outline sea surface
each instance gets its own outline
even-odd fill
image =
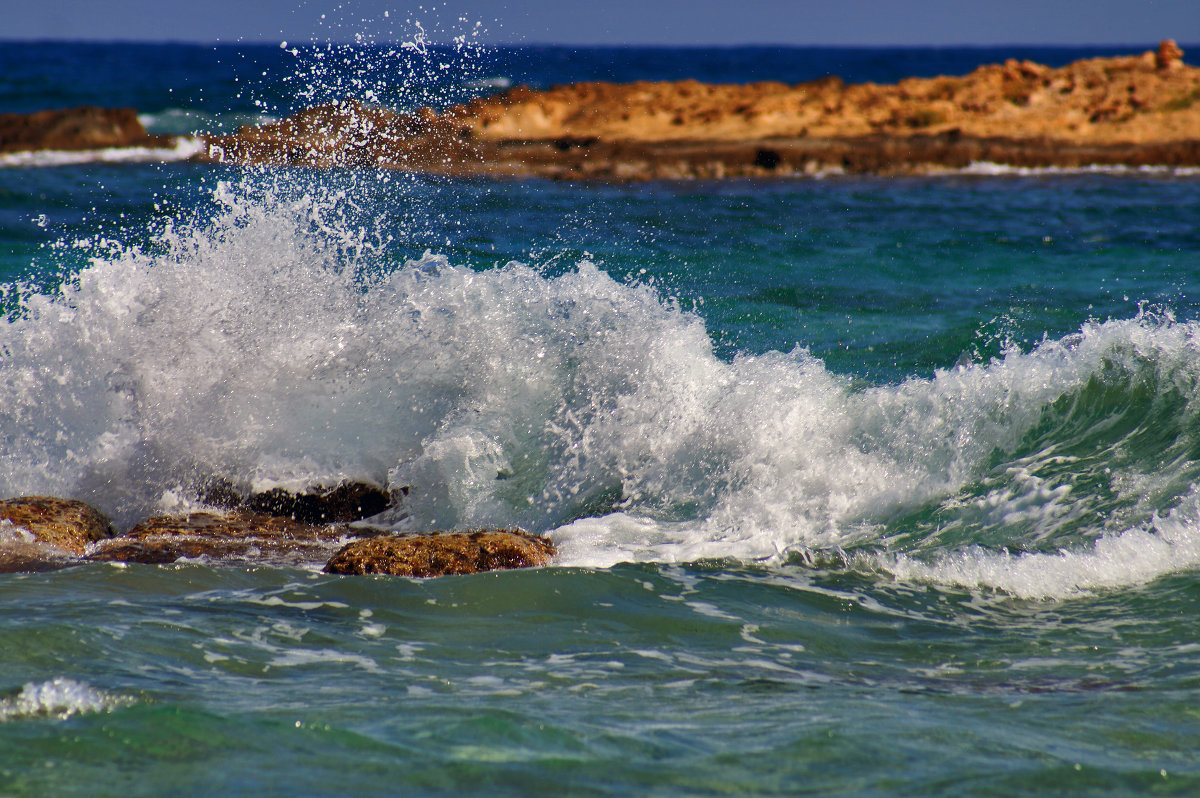
[[[0,166],[0,496],[51,494],[89,500],[124,529],[150,514],[193,509],[196,480],[215,475],[266,488],[361,478],[411,490],[403,508],[377,520],[399,530],[518,525],[554,539],[561,553],[552,567],[430,580],[324,575],[319,563],[91,565],[50,573],[0,575],[0,796],[511,794],[618,795],[1198,795],[1200,783],[1200,174],[1149,170],[1015,171],[984,164],[939,177],[699,181],[618,185],[432,178],[394,172],[240,169],[185,163],[108,162],[99,154],[89,163]],[[807,80],[838,73],[849,82],[957,72],[1013,56],[1051,63],[1145,49],[618,49],[429,47],[418,35],[405,43],[328,48],[20,43],[0,47],[0,113],[80,104],[131,105],[164,133],[228,129],[343,94],[401,107],[448,103],[520,82],[541,86],[581,79]]]

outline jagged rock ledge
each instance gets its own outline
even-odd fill
[[[1147,166],[1200,167],[1200,69],[1186,66],[1174,41],[1164,41],[1157,50],[1135,56],[1081,60],[1056,70],[1025,60],[983,66],[966,76],[903,80],[894,85],[847,85],[835,77],[793,86],[768,82],[745,85],[713,85],[690,81],[667,83],[580,83],[539,91],[521,87],[444,110],[402,114],[348,100],[303,111],[292,118],[210,140],[207,157],[220,163],[391,168],[446,175],[624,180],[806,175],[834,172],[886,174],[931,172],[990,162],[1017,167]]]
[[[402,576],[425,577],[547,565],[556,552],[550,540],[518,530],[497,530],[396,535],[382,528],[344,523],[309,523],[288,517],[239,509],[223,512],[198,512],[179,517],[155,517],[142,522],[123,535],[117,535],[102,514],[83,502],[49,497],[20,497],[0,502],[0,573],[52,570],[93,562],[172,563],[184,558],[202,558],[214,564],[312,565],[327,561],[326,572],[345,574],[393,574]],[[324,493],[343,497],[371,492],[353,483]]]
[[[962,77],[908,78],[894,85],[846,84],[835,76],[793,86],[775,82],[717,86],[698,82],[578,83],[537,92],[522,86],[444,110],[401,113],[348,100],[305,110],[281,122],[243,129],[231,136],[211,136],[194,160],[247,165],[399,169],[441,175],[619,181],[750,176],[929,173],[989,162],[1015,167],[1153,166],[1200,167],[1200,69],[1184,65],[1182,51],[1170,39],[1142,55],[1081,60],[1056,69],[1024,60],[985,65]],[[77,150],[104,147],[170,147],[174,140],[148,135],[131,109],[88,108],[0,115],[0,154],[45,149]]]

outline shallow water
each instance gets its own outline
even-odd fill
[[[519,524],[555,539],[561,554],[552,568],[425,581],[322,575],[313,568],[93,565],[52,573],[0,576],[0,792],[7,794],[306,794],[434,792],[961,794],[1194,794],[1200,781],[1195,579],[1200,559],[1200,444],[1197,321],[1200,179],[1182,174],[966,175],[926,178],[594,185],[436,180],[393,173],[225,170],[188,165],[0,169],[0,398],[0,494],[51,493],[90,500],[125,527],[152,513],[190,508],[195,482],[214,473],[263,488],[353,477],[412,488],[403,510],[377,520],[400,529]]]

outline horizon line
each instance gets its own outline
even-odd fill
[[[689,42],[685,43],[651,42],[553,42],[545,41],[523,42],[504,41],[500,42],[472,43],[470,47],[489,48],[584,48],[717,49],[762,48],[791,49],[952,49],[1051,48],[1075,49],[1109,47],[1133,48],[1138,47],[1156,47],[1164,38],[1151,43],[1122,41],[1080,42],[1011,42],[989,43],[973,42],[903,43],[788,43],[751,41],[730,43]],[[198,47],[239,46],[280,47],[284,44],[302,46],[344,45],[372,47],[403,45],[405,40],[385,40],[366,42],[347,40],[314,39],[298,40],[257,38],[253,39],[209,40],[109,38],[8,37],[0,33],[0,42],[16,44],[146,45],[165,45]],[[430,41],[429,46],[454,47],[454,41]],[[1200,47],[1200,42],[1176,42],[1181,46]]]

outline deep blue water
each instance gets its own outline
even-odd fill
[[[50,493],[89,500],[125,527],[152,513],[184,509],[196,473],[298,485],[354,477],[413,488],[397,529],[517,524],[555,539],[561,554],[550,568],[423,581],[322,575],[319,563],[90,567],[0,577],[0,793],[13,795],[438,794],[1194,795],[1200,787],[1200,643],[1192,620],[1200,606],[1200,176],[1145,172],[657,183],[626,185],[435,179],[374,171],[244,170],[179,163],[0,167],[0,496]],[[285,113],[303,81],[311,99],[351,88],[400,91],[386,76],[427,74],[410,51],[338,52],[324,73],[279,48],[32,44],[0,50],[0,111],[92,102],[211,121]],[[1089,50],[530,49],[468,54],[457,73],[407,88],[399,101],[458,98],[497,77],[540,85],[578,79],[805,80],[835,71],[850,81],[963,71],[1011,56],[1062,64]],[[16,545],[17,531],[0,526],[0,545]]]

